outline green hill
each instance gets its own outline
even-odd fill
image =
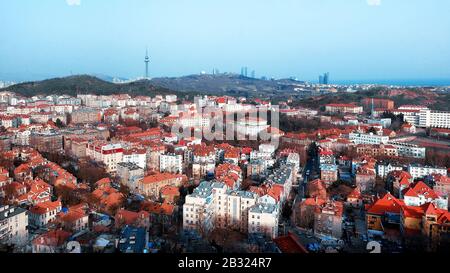
[[[175,91],[162,87],[154,86],[149,80],[144,80],[122,84],[116,84],[104,81],[95,77],[87,75],[80,75],[61,78],[57,78],[34,82],[30,82],[22,83],[1,89],[0,91],[7,91],[14,92],[21,95],[29,97],[37,95],[47,95],[54,94],[61,95],[65,94],[73,96],[90,93],[100,95],[109,95],[125,93],[136,96],[139,95],[154,96],[158,94],[164,95],[166,94],[189,95],[188,93],[183,93]]]

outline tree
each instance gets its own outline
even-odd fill
[[[373,127],[371,127],[368,131],[368,132],[373,134],[377,134],[377,130]]]
[[[90,188],[94,188],[94,183],[100,180],[101,179],[108,177],[108,175],[104,168],[95,166],[87,162],[88,163],[84,163],[80,164],[79,168],[75,176],[83,181],[87,183],[92,187]]]
[[[81,200],[74,194],[73,189],[63,185],[62,185],[55,187],[56,194],[61,200],[64,205],[70,206],[74,205],[79,204]]]
[[[4,193],[6,198],[5,199],[6,202],[6,199],[10,199],[15,197],[16,191],[13,185],[11,184],[6,184],[8,185],[4,186]]]
[[[390,128],[391,130],[398,131],[404,123],[404,115],[402,114],[396,115],[391,112],[387,111],[385,111],[381,116],[381,118],[390,118],[391,120],[391,124]]]
[[[425,162],[427,165],[444,167],[445,166],[450,166],[450,154],[446,151],[431,149],[427,149],[426,154]]]
[[[64,128],[65,126],[65,124],[58,118],[55,123],[58,128]]]

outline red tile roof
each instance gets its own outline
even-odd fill
[[[438,198],[438,196],[435,191],[423,182],[422,181],[418,181],[414,186],[409,188],[405,190],[407,192],[403,195],[405,196],[416,197],[421,196],[425,196],[426,198],[430,198],[434,199]]]
[[[51,201],[40,203],[32,207],[31,206],[30,212],[34,214],[38,214],[41,215],[51,211],[58,210],[56,209],[61,208],[62,204],[61,201],[57,200],[59,201],[51,202]]]
[[[369,214],[384,215],[386,212],[391,213],[399,214],[402,206],[404,206],[404,204],[403,200],[400,200],[396,198],[389,193],[388,193],[384,195],[384,197],[376,201],[367,211]]]
[[[66,241],[71,235],[72,234],[68,232],[63,230],[54,230],[43,234],[34,239],[33,242],[34,245],[42,245],[56,247],[63,245]]]
[[[273,240],[282,253],[293,254],[303,253],[304,254],[308,253],[308,252],[303,245],[299,242],[298,237],[291,233],[290,233],[286,236],[278,237]]]

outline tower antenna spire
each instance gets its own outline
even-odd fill
[[[147,79],[149,78],[149,74],[148,71],[150,59],[149,60],[148,50],[148,46],[146,49],[146,54],[144,62],[145,62],[145,78]]]

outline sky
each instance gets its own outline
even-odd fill
[[[278,78],[295,77],[302,80],[317,81],[319,73],[330,72],[331,81],[414,80],[450,79],[450,1],[444,0],[168,0],[0,0],[0,80],[26,81],[75,74],[100,74],[130,78],[142,77],[145,71],[144,61],[145,51],[148,46],[150,58],[150,77],[191,75],[205,71],[210,73],[214,67],[223,72],[240,72],[241,67],[247,66],[250,71],[255,70],[257,77],[265,76]]]

